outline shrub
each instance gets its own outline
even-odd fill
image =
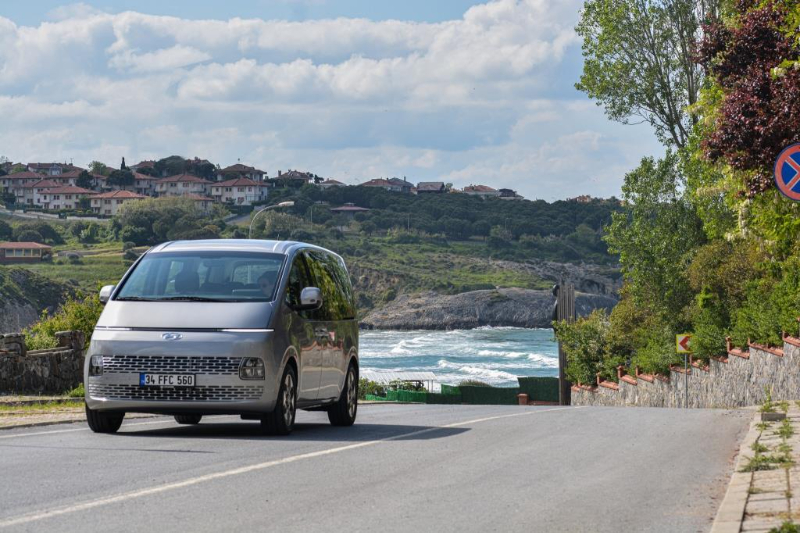
[[[598,371],[613,380],[617,375],[609,375],[605,363],[606,356],[608,352],[609,332],[610,326],[608,318],[604,310],[595,310],[588,316],[571,323],[564,321],[553,323],[555,333],[567,357],[566,375],[571,382],[588,384],[595,382]]]
[[[652,374],[658,373],[663,374],[668,374],[670,365],[679,363],[682,359],[675,351],[675,333],[670,326],[663,326],[659,328],[657,326],[647,330],[647,336],[645,337],[643,346],[636,350],[631,362],[631,366],[638,366],[641,371]]]
[[[34,230],[29,230],[20,231],[16,236],[16,240],[19,242],[33,242],[42,243],[44,240],[41,234]]]
[[[471,379],[461,381],[458,385],[459,387],[463,386],[484,387],[491,387],[491,385],[482,381]]]
[[[122,248],[123,252],[124,252],[136,247],[136,243],[135,243],[131,241],[126,241],[125,243],[124,241]]]
[[[31,350],[57,347],[55,333],[61,331],[82,331],[85,335],[87,346],[91,335],[103,309],[103,305],[97,295],[87,297],[81,300],[75,299],[70,299],[63,305],[61,309],[51,316],[45,310],[39,321],[25,330],[26,342]]]
[[[376,396],[385,396],[386,392],[386,388],[382,385],[364,378],[360,378],[359,383],[359,399],[365,399],[366,395],[368,394]]]

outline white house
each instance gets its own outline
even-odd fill
[[[155,192],[160,196],[185,196],[190,194],[203,195],[207,194],[208,190],[213,183],[209,181],[190,174],[182,174],[160,179],[155,182]]]
[[[44,209],[52,210],[69,209],[77,209],[80,199],[92,196],[96,194],[94,191],[72,186],[64,186],[45,190],[41,194],[42,202],[41,204]]]
[[[236,178],[211,185],[211,197],[217,202],[248,206],[267,198],[268,191],[265,185],[246,178]]]
[[[26,183],[14,189],[17,204],[40,206],[42,205],[42,194],[47,190],[59,187],[62,185],[51,179],[42,179],[32,183]]]
[[[141,200],[147,197],[130,191],[122,190],[93,195],[90,200],[92,211],[97,214],[113,216],[117,214],[118,209],[127,202]]]

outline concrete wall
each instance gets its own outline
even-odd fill
[[[669,376],[625,375],[620,371],[619,383],[600,382],[591,386],[573,386],[571,396],[573,405],[635,406],[662,407],[683,407],[686,396],[690,408],[729,408],[761,404],[766,398],[765,390],[771,390],[772,400],[800,400],[800,339],[786,336],[783,349],[772,348],[751,344],[747,351],[729,348],[726,356],[712,359],[706,368],[695,362],[685,375],[682,367],[672,367]]]
[[[0,335],[0,393],[27,394],[60,394],[75,388],[83,381],[83,356],[84,336],[82,332],[69,331],[56,333],[59,346],[53,349],[28,351],[23,336],[19,334]]]

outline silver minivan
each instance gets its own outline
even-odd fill
[[[94,432],[111,433],[118,431],[126,412],[172,414],[179,424],[197,424],[206,414],[236,414],[247,420],[259,420],[266,434],[286,435],[293,429],[296,409],[325,410],[332,425],[352,426],[357,414],[359,358],[355,297],[343,258],[328,250],[299,242],[248,240],[173,241],[154,247],[138,259],[116,286],[103,287],[99,298],[106,304],[93,333],[85,362],[84,375],[87,423]]]

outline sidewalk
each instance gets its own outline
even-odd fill
[[[712,528],[712,533],[764,532],[778,531],[784,523],[800,524],[800,408],[797,402],[790,402],[785,421],[761,422],[760,413],[756,413],[748,433],[742,443],[733,476]],[[780,413],[782,409],[776,404],[776,411]]]

